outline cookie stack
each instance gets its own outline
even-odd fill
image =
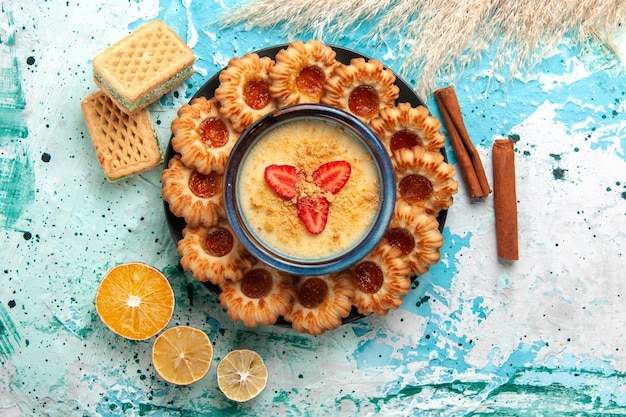
[[[156,134],[146,108],[192,75],[195,57],[190,47],[170,28],[163,21],[155,20],[146,24],[106,49],[93,59],[94,81],[100,90],[85,97],[81,104],[82,111],[99,161],[107,179],[111,182],[126,178],[157,167],[162,163],[163,157]]]

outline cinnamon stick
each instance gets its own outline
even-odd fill
[[[456,94],[453,87],[449,86],[435,91],[435,96],[451,143],[457,157],[458,164],[467,186],[471,198],[483,198],[489,195],[491,191],[480,157],[471,140],[467,132]]]
[[[506,139],[499,139],[494,141],[493,150],[494,207],[496,224],[497,250],[499,258],[510,260],[519,260],[518,247],[518,232],[517,213],[516,190],[515,168],[514,159],[514,145],[513,141]]]

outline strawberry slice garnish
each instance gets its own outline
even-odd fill
[[[320,196],[315,198],[309,197],[302,197],[297,200],[297,210],[298,216],[304,224],[308,231],[313,234],[320,234],[324,229],[327,222],[329,210],[329,202],[325,197]]]
[[[266,182],[280,197],[290,200],[297,196],[297,183],[305,177],[304,173],[296,167],[289,165],[278,165],[274,164],[266,167],[264,174]]]
[[[328,192],[335,194],[341,190],[349,179],[351,172],[351,166],[348,162],[341,160],[337,161],[334,161],[323,164],[316,169],[312,174],[314,183],[324,192]]]
[[[295,166],[274,164],[267,166],[264,173],[267,184],[281,197],[288,200],[296,199],[297,215],[311,234],[320,234],[325,228],[328,218],[330,203],[324,195],[328,193],[336,194],[344,187],[351,174],[351,166],[347,161],[340,160],[326,163],[318,167],[312,174],[313,183],[318,187],[321,192],[314,192],[312,196],[298,190],[298,183],[306,180],[306,174]]]

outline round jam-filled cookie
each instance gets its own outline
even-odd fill
[[[268,57],[261,57],[255,53],[250,53],[240,57],[236,57],[230,60],[227,66],[219,75],[219,86],[215,89],[214,97],[220,104],[219,112],[230,120],[235,130],[239,132],[243,131],[255,121],[276,108],[275,102],[272,97],[269,89],[271,82],[269,75],[270,70],[275,61]]]
[[[163,170],[161,177],[163,199],[168,203],[171,213],[178,217],[182,217],[188,226],[197,226],[201,225],[212,226],[218,222],[220,215],[224,217],[222,189],[222,174],[218,174],[214,171],[207,175],[200,173],[196,169],[188,167],[182,163],[180,155],[174,155],[170,160],[167,168]]]
[[[208,100],[204,97],[199,97],[194,99],[188,104],[183,105],[178,111],[178,117],[170,124],[173,135],[171,142],[173,149],[181,155],[181,160],[186,166],[195,168],[202,174],[208,175],[213,171],[222,174],[232,147],[239,137],[227,119],[220,115],[216,100]]]
[[[392,163],[396,172],[397,200],[405,202],[409,204],[423,207],[428,213],[437,215],[440,210],[449,208],[453,202],[453,196],[458,190],[458,183],[454,178],[456,172],[453,166],[445,162],[443,155],[439,152],[431,152],[422,147],[414,147],[410,149],[402,148],[392,153]]]
[[[184,270],[191,271],[194,278],[201,282],[210,282],[217,285],[223,284],[227,280],[235,281],[241,279],[244,273],[252,267],[256,261],[247,251],[235,236],[227,221],[220,221],[217,225],[210,227],[201,226],[195,227],[187,226],[182,230],[183,237],[178,243],[178,252],[181,257],[180,263]]]
[[[410,291],[411,281],[409,274],[410,270],[407,260],[400,255],[399,249],[382,241],[371,253],[350,269],[355,290],[353,302],[360,314],[367,315],[373,313],[377,315],[386,315],[390,309],[397,309],[403,302],[402,297]]]
[[[433,215],[426,212],[422,207],[410,205],[402,201],[397,201],[392,219],[383,239],[390,245],[400,250],[400,255],[406,259],[410,268],[411,275],[419,275],[427,272],[430,267],[440,260],[440,250],[443,244],[443,239],[437,220]]]
[[[289,44],[287,48],[279,51],[275,57],[275,64],[270,71],[271,84],[270,91],[276,100],[278,108],[300,103],[319,103],[325,92],[324,85],[326,81],[333,73],[339,63],[336,59],[336,52],[318,40],[310,40],[304,43],[300,39]]]
[[[441,123],[437,118],[431,115],[425,106],[412,107],[410,103],[401,103],[396,106],[387,107],[380,110],[379,115],[370,121],[370,125],[378,136],[383,142],[390,156],[395,151],[402,148],[411,148],[415,146],[421,146],[430,151],[439,151],[445,144],[445,138],[441,131]]]
[[[341,325],[342,319],[348,316],[351,312],[354,289],[348,271],[343,271],[336,274],[320,276],[298,277],[294,279],[296,290],[296,297],[289,312],[284,315],[285,320],[291,323],[294,329],[300,332],[316,335],[335,329]]]
[[[270,325],[275,323],[279,316],[286,314],[289,310],[296,295],[292,277],[269,267],[258,265],[247,271],[239,281],[226,281],[220,286],[221,290],[219,297],[220,303],[227,311],[228,316],[235,321],[242,321],[245,326],[254,327],[261,325]]]
[[[326,93],[322,98],[321,102],[350,112],[362,120],[367,122],[378,114],[382,108],[392,106],[399,95],[399,87],[395,85],[396,77],[392,71],[385,68],[380,61],[373,59],[367,61],[363,58],[353,58],[348,65],[340,65],[336,68],[333,76],[327,80],[325,87]]]

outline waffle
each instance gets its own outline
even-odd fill
[[[180,37],[162,21],[154,20],[138,29],[126,37],[115,43],[99,54],[93,59],[94,79],[99,88],[106,92],[122,109],[128,112],[133,112],[144,108],[174,88],[192,75],[195,58],[193,52]]]
[[[145,110],[138,111],[130,115],[124,112],[101,90],[88,96],[80,103],[90,136],[96,151],[98,159],[106,176],[109,181],[116,181],[159,166],[163,159],[159,144],[148,114]]]

